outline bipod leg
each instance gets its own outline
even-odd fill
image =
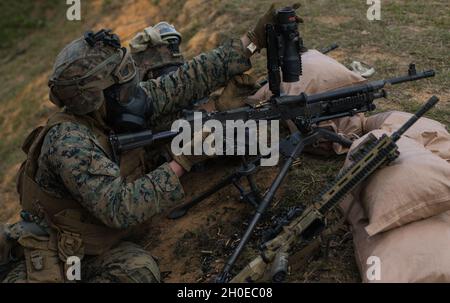
[[[222,272],[216,279],[216,282],[221,283],[228,282],[231,277],[231,269],[242,252],[245,246],[248,242],[255,228],[263,214],[272,201],[276,193],[287,174],[294,161],[300,154],[303,151],[304,147],[313,143],[320,137],[319,132],[314,131],[304,138],[299,132],[291,135],[290,142],[293,143],[292,149],[290,149],[289,154],[286,158],[286,160],[275,179],[272,183],[267,193],[259,204],[255,214],[248,226],[238,245],[226,263]]]
[[[246,176],[249,186],[250,190],[246,192],[239,182],[240,178],[233,182],[234,186],[239,190],[240,194],[240,199],[252,205],[256,208],[259,204],[261,200],[260,192],[258,187],[254,179],[254,174],[259,166],[258,162],[261,160],[258,158],[248,163],[244,155],[242,158],[242,164],[237,173],[242,177]]]
[[[334,132],[324,128],[317,128],[313,130],[318,133],[319,137],[339,144],[343,146],[344,147],[348,148],[352,145],[352,141],[344,137],[339,135]]]

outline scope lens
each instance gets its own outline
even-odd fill
[[[283,24],[296,23],[296,17],[295,10],[290,7],[286,7],[279,10],[278,9],[277,16],[277,20],[279,24]]]

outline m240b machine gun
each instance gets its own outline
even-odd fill
[[[407,75],[388,79],[375,81],[346,87],[322,93],[310,95],[303,93],[297,96],[274,96],[265,103],[252,106],[239,108],[226,111],[209,113],[203,113],[201,117],[203,121],[214,119],[224,122],[228,120],[273,120],[278,119],[285,120],[292,119],[302,131],[308,131],[316,124],[322,121],[354,115],[358,113],[371,111],[375,109],[374,100],[386,97],[387,93],[384,89],[386,85],[395,85],[411,81],[434,77],[435,72],[431,70],[421,72],[417,72],[414,64],[411,64]],[[187,121],[192,121],[193,117],[187,116]]]
[[[323,228],[326,214],[332,209],[349,193],[359,184],[365,180],[379,168],[390,163],[399,156],[398,148],[396,142],[413,124],[440,100],[434,96],[428,100],[426,104],[399,129],[390,136],[384,134],[378,139],[370,134],[349,157],[354,163],[338,175],[335,179],[318,197],[315,202],[289,223],[283,227],[281,232],[263,245],[261,255],[252,261],[238,274],[230,282],[254,282],[267,280],[275,282],[283,282],[288,272],[288,259],[290,249],[303,238],[310,238],[318,234]],[[226,267],[226,272],[221,275],[229,274],[229,267]],[[246,238],[241,240],[245,242]]]
[[[266,25],[267,55],[267,64],[269,87],[273,95],[266,103],[248,106],[221,112],[207,113],[203,112],[201,116],[202,121],[213,119],[225,122],[229,120],[273,120],[278,119],[294,121],[303,135],[311,134],[315,125],[322,121],[353,115],[357,113],[370,111],[375,109],[374,100],[387,96],[383,88],[387,85],[394,85],[410,81],[414,81],[435,76],[434,70],[417,72],[414,64],[410,65],[407,75],[385,80],[381,80],[359,85],[347,87],[319,94],[309,95],[303,93],[298,96],[283,96],[280,88],[281,80],[280,71],[285,82],[294,82],[299,81],[302,71],[302,64],[300,52],[304,50],[303,41],[298,30],[294,10],[291,6],[277,10],[276,17],[276,24]],[[110,141],[117,162],[121,152],[149,145],[156,141],[175,137],[177,132],[166,131],[155,135],[151,130],[131,134],[111,135]],[[351,143],[333,134],[323,130],[318,130],[319,136],[346,145]],[[194,122],[194,114],[186,112],[185,119],[192,123]]]
[[[290,119],[294,121],[303,135],[309,134],[318,122],[354,115],[358,113],[373,111],[376,107],[374,101],[379,98],[383,98],[387,96],[384,86],[389,85],[395,85],[411,81],[434,77],[434,70],[420,72],[416,71],[414,64],[411,64],[407,75],[384,80],[380,80],[358,85],[350,86],[322,93],[309,95],[304,93],[298,96],[274,96],[264,104],[243,107],[226,111],[208,113],[202,112],[201,117],[202,121],[214,119],[224,122],[231,120],[235,121],[240,120],[246,121],[250,119],[257,120],[286,120]],[[179,133],[172,131],[167,131],[154,134],[150,129],[136,133],[122,134],[111,134],[110,142],[117,159],[122,152],[133,149],[150,145],[159,140],[164,140],[174,138]],[[191,112],[186,114],[185,118],[189,123],[194,123],[194,116]]]
[[[417,73],[415,66],[411,63],[407,75],[395,78],[380,80],[359,85],[351,86],[313,95],[302,94],[298,96],[273,96],[267,103],[256,106],[248,106],[221,112],[205,113],[201,114],[203,120],[216,119],[225,123],[228,120],[241,120],[246,121],[250,119],[256,120],[293,119],[300,131],[281,143],[281,151],[286,160],[271,188],[265,198],[261,200],[256,186],[252,180],[252,175],[256,170],[258,163],[243,163],[242,168],[232,176],[214,186],[203,194],[186,203],[179,206],[172,211],[169,217],[175,219],[185,215],[189,209],[220,189],[230,184],[234,184],[244,198],[249,197],[251,204],[259,204],[263,201],[264,208],[269,205],[282,180],[287,173],[291,165],[307,145],[314,145],[319,139],[326,139],[349,147],[351,142],[326,129],[317,127],[317,123],[328,120],[353,115],[357,113],[373,111],[376,107],[374,101],[378,98],[386,97],[385,85],[394,85],[410,81],[414,81],[435,76],[435,72],[431,70]],[[129,150],[150,145],[157,141],[173,139],[179,133],[174,131],[166,131],[154,134],[151,130],[141,131],[141,132],[125,134],[110,134],[110,140],[115,160],[118,164],[120,154]],[[246,193],[238,183],[241,177],[247,177],[252,191]],[[189,123],[194,123],[194,115],[188,114],[185,118]],[[259,201],[254,201],[257,196]]]

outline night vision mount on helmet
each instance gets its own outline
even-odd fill
[[[160,22],[153,27],[158,31],[160,35],[162,40],[167,42],[168,43],[168,47],[172,52],[174,56],[181,56],[181,53],[179,49],[179,45],[181,44],[182,40],[181,34],[177,31],[173,25],[166,22]]]

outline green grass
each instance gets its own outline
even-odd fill
[[[40,3],[33,1],[2,1],[0,4],[0,49],[6,49],[11,47],[19,40],[32,31],[42,29],[46,27],[47,21],[44,14],[49,5],[57,1],[45,1],[44,3]]]

